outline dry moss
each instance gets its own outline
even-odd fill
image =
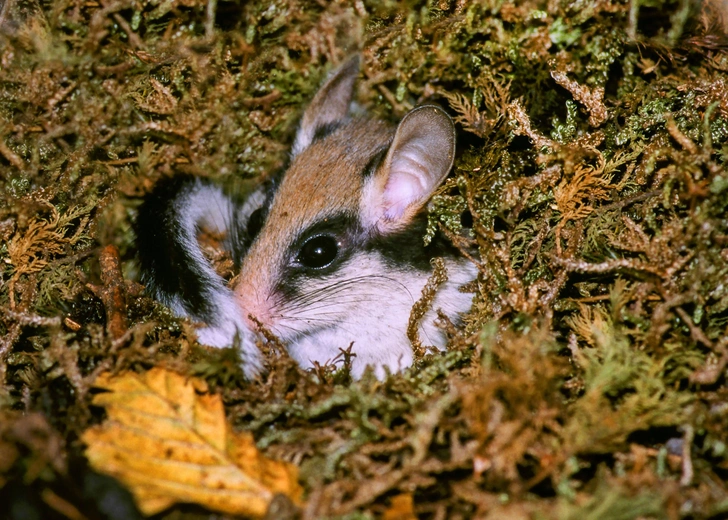
[[[31,502],[43,517],[65,517],[59,502],[39,500],[50,492],[91,518],[104,513],[83,483],[97,479],[85,467],[71,472],[62,460],[80,460],[79,433],[97,418],[89,407],[89,384],[100,370],[167,365],[205,378],[223,393],[233,423],[252,431],[267,454],[300,464],[309,503],[303,518],[369,518],[383,513],[396,495],[411,494],[420,518],[709,518],[728,512],[727,386],[728,266],[728,16],[720,18],[722,2],[494,2],[229,2],[152,1],[58,2],[5,2],[0,23],[0,402],[0,499]],[[460,148],[452,177],[435,198],[428,233],[445,232],[479,263],[478,297],[464,328],[449,327],[450,352],[424,356],[413,369],[380,382],[371,377],[352,383],[346,371],[303,373],[270,342],[269,373],[261,382],[245,383],[234,352],[202,350],[189,340],[193,329],[147,298],[136,284],[131,221],[141,198],[161,176],[187,172],[231,183],[263,178],[282,166],[298,115],[330,64],[359,49],[365,58],[358,99],[376,115],[395,120],[422,101],[442,103],[457,121]],[[99,245],[117,245],[127,280],[125,307],[105,306],[100,297]],[[123,312],[129,329],[115,337],[107,323]],[[181,507],[168,516],[205,516]],[[472,215],[472,227],[463,228],[463,211]]]

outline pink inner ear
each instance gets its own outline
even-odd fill
[[[384,216],[386,220],[398,220],[403,217],[408,207],[413,203],[419,200],[422,196],[424,189],[419,176],[402,170],[396,171],[392,170],[383,195],[384,209]]]
[[[446,176],[453,162],[455,139],[454,129],[451,120],[443,110],[433,106],[424,106],[411,110],[400,122],[386,159],[371,182],[366,186],[363,195],[363,221],[376,226],[380,232],[385,233],[402,229],[409,224],[414,216],[424,205]]]

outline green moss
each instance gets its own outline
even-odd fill
[[[265,453],[301,463],[307,496],[317,498],[315,517],[368,518],[381,514],[394,494],[415,493],[415,511],[422,517],[621,518],[719,515],[725,513],[725,369],[721,369],[728,323],[728,220],[728,109],[726,63],[719,27],[704,27],[691,2],[654,0],[634,2],[534,2],[376,1],[324,3],[304,0],[197,5],[175,0],[84,5],[64,1],[10,9],[0,32],[0,299],[1,409],[46,410],[70,457],[78,455],[77,434],[95,419],[88,405],[89,376],[100,366],[141,370],[162,363],[201,377],[222,393],[233,424],[252,431]],[[380,382],[370,377],[353,383],[345,370],[303,374],[288,358],[269,355],[270,374],[258,382],[245,382],[233,350],[212,352],[194,346],[191,327],[128,283],[126,314],[131,332],[118,342],[104,330],[104,306],[89,287],[100,283],[97,248],[117,244],[127,279],[136,276],[132,222],[142,196],[163,176],[190,173],[245,187],[283,167],[299,113],[333,63],[360,49],[365,57],[358,101],[374,115],[395,122],[411,107],[428,101],[442,104],[455,118],[460,143],[452,177],[431,201],[426,242],[439,232],[459,236],[481,263],[476,299],[464,326],[450,329],[451,350],[419,359],[414,368]],[[697,433],[690,447],[694,483],[676,487],[687,469],[671,447],[691,428]],[[463,211],[472,214],[473,229],[463,228]]]

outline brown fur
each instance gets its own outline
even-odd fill
[[[318,221],[343,211],[358,214],[363,185],[363,171],[374,154],[391,140],[394,130],[390,125],[378,120],[355,120],[338,129],[325,139],[314,142],[299,155],[295,157],[274,198],[267,221],[276,225],[265,225],[258,238],[251,248],[243,264],[238,282],[234,289],[244,309],[265,324],[269,320],[267,300],[271,294],[283,264],[289,260],[286,255],[288,245],[292,243],[299,234]]]

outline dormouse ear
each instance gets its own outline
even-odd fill
[[[382,233],[394,232],[407,226],[448,174],[453,164],[456,138],[454,126],[449,116],[439,106],[425,105],[414,109],[405,115],[397,128],[393,141],[385,158],[374,174],[366,183],[363,191],[362,212],[363,224]]]
[[[292,150],[292,156],[297,155],[311,144],[317,131],[324,127],[335,123],[346,117],[353,95],[354,85],[359,73],[359,56],[355,55],[331,73],[329,77],[318,91],[304,113]]]

